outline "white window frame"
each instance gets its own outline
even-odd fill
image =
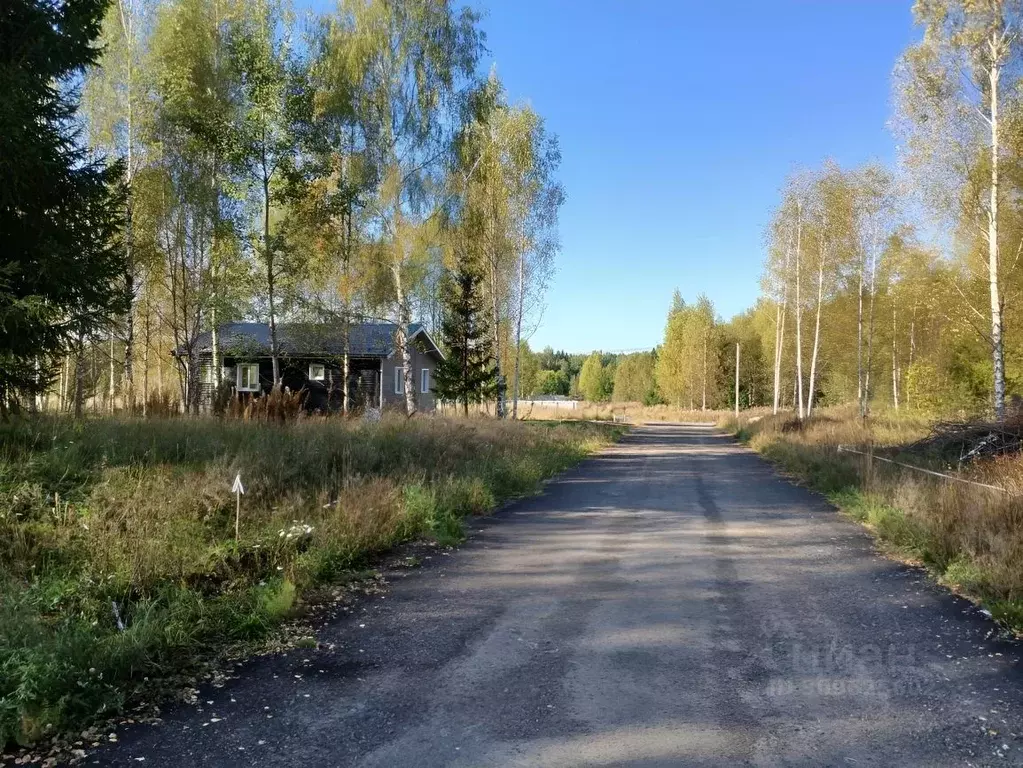
[[[431,390],[430,387],[431,371],[428,367],[421,369],[421,394],[429,394]]]
[[[404,367],[395,367],[394,372],[394,395],[400,395],[404,394]]]
[[[325,364],[317,363],[310,363],[308,367],[308,379],[311,381],[322,382],[326,380],[326,368]],[[319,376],[314,375],[314,368],[319,368]]]
[[[260,391],[259,374],[259,367],[258,363],[239,363],[236,367],[236,387],[238,392],[256,392]],[[255,369],[255,386],[251,387],[246,387],[242,386],[244,373],[248,369]]]

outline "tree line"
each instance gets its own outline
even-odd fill
[[[145,411],[153,401],[173,397],[189,412],[200,408],[199,338],[210,332],[215,362],[222,352],[217,328],[229,320],[256,319],[268,322],[274,385],[281,383],[281,322],[331,322],[347,331],[356,321],[393,321],[407,380],[412,376],[409,324],[419,320],[436,332],[457,313],[456,274],[469,272],[480,333],[478,357],[502,402],[522,392],[522,350],[538,322],[558,246],[557,215],[565,196],[556,176],[561,157],[556,138],[529,104],[511,104],[496,71],[480,72],[486,42],[477,13],[447,0],[340,0],[331,12],[300,17],[282,0],[16,0],[0,21],[4,39],[14,41],[0,69],[11,98],[1,112],[6,186],[0,208],[2,232],[16,244],[0,278],[0,344],[3,406],[39,407],[47,399],[79,412],[84,400]],[[406,409],[414,412],[416,387],[405,381]],[[223,386],[221,365],[212,364],[213,386]]]
[[[1023,383],[1023,337],[1018,332],[1023,275],[1018,267],[1023,247],[1023,101],[1019,88],[1023,47],[1023,10],[1017,1],[917,0],[913,12],[923,36],[897,60],[893,78],[895,113],[891,124],[899,145],[899,165],[889,168],[878,162],[846,169],[831,161],[792,174],[785,182],[765,235],[766,258],[760,298],[754,306],[726,324],[715,320],[712,306],[703,298],[688,306],[677,296],[670,310],[657,363],[657,382],[663,399],[684,407],[724,406],[734,385],[734,343],[741,344],[740,404],[792,409],[802,419],[824,405],[855,402],[863,416],[876,404],[939,413],[991,413],[1001,419]]]

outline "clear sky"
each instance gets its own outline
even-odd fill
[[[535,350],[548,344],[571,351],[634,349],[658,344],[673,290],[678,287],[688,301],[705,291],[724,318],[749,306],[757,297],[765,226],[785,176],[796,167],[815,166],[830,156],[843,166],[894,158],[894,143],[885,126],[890,116],[890,74],[900,52],[916,38],[909,0],[479,0],[472,4],[484,11],[489,53],[483,68],[494,62],[514,101],[529,100],[559,137],[563,156],[561,176],[568,197],[561,216],[562,251],[543,322],[530,343]]]
[[[568,196],[560,218],[562,248],[543,320],[529,344],[579,352],[651,348],[660,341],[673,290],[677,287],[688,301],[705,292],[725,319],[753,304],[758,294],[764,231],[784,178],[796,168],[817,166],[829,157],[844,166],[894,160],[895,146],[886,126],[891,114],[891,72],[900,53],[920,35],[912,24],[911,0],[464,0],[482,12],[488,51],[480,65],[484,73],[495,63],[513,101],[529,101],[559,137],[563,159],[560,176]],[[329,12],[333,0],[296,0],[297,7]]]

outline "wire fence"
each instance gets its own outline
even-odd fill
[[[922,473],[946,479],[951,481],[958,482],[1010,494],[1011,491],[1003,487],[979,482],[929,469],[918,467],[891,459],[839,445],[837,449],[840,453],[850,453],[864,456],[869,459],[879,461]]]

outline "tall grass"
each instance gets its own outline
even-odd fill
[[[462,516],[486,513],[503,499],[537,490],[539,483],[615,437],[611,429],[591,424],[549,425],[387,417],[375,424],[312,419],[286,424],[231,420],[43,419],[0,424],[0,746],[10,741],[26,742],[115,713],[151,687],[151,680],[188,669],[230,646],[257,640],[290,613],[306,591],[363,565],[372,554],[412,538],[431,536],[445,543],[460,539]],[[237,472],[244,482],[239,538],[235,539],[235,500],[230,485]]]
[[[838,507],[868,526],[891,554],[922,563],[943,583],[983,603],[997,619],[1016,632],[1023,632],[1023,458],[1005,457],[974,462],[963,470],[943,465],[938,458],[905,449],[929,432],[926,418],[886,410],[865,422],[851,409],[826,409],[800,427],[789,414],[738,423],[732,418],[721,422],[760,452],[832,500]],[[840,445],[905,463],[1004,488],[1005,493],[932,476],[837,449]]]

